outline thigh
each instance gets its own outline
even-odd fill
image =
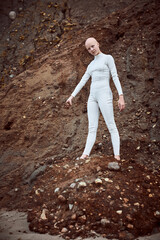
[[[96,126],[98,125],[99,113],[99,107],[97,102],[93,97],[89,97],[87,105],[87,110],[88,116],[89,126]]]
[[[99,106],[100,109],[105,121],[107,125],[110,124],[114,123],[114,115],[113,106],[113,102],[112,98],[107,98],[109,97],[105,94],[102,94],[101,97],[98,102]]]

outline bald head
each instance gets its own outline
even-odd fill
[[[92,37],[88,38],[85,42],[85,46],[86,46],[91,43],[98,43],[96,39]]]
[[[88,38],[85,42],[85,46],[88,51],[91,55],[95,56],[99,54],[101,52],[99,48],[99,44],[97,40],[95,38],[92,37]]]

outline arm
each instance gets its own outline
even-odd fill
[[[72,93],[71,96],[75,97],[80,91],[86,83],[90,77],[90,74],[88,72],[88,67],[85,73],[76,87]]]
[[[90,77],[90,74],[88,72],[88,67],[85,73],[76,87],[69,98],[67,99],[66,103],[69,107],[70,106],[72,105],[72,101],[73,99],[80,91],[86,83]]]
[[[116,88],[119,95],[118,106],[120,110],[120,111],[124,109],[125,108],[125,104],[123,94],[122,88],[121,86],[117,72],[116,66],[113,58],[110,54],[108,57],[108,64],[111,74],[112,78]]]

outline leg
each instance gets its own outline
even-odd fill
[[[87,155],[88,157],[90,153],[95,142],[96,138],[97,131],[98,125],[99,114],[99,110],[98,103],[93,99],[95,98],[90,97],[88,101],[87,110],[88,114],[88,118],[89,126],[88,135],[85,148],[82,156]]]
[[[103,93],[98,103],[106,124],[111,135],[111,139],[114,153],[115,158],[118,160],[120,160],[120,139],[119,135],[114,118],[113,107],[112,99],[108,99],[105,97],[103,97]]]

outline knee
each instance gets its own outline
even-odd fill
[[[99,127],[95,126],[89,126],[89,133],[96,134],[97,132],[97,128]]]
[[[118,133],[118,130],[115,123],[110,123],[112,124],[108,124],[108,129],[111,134],[114,133]]]

